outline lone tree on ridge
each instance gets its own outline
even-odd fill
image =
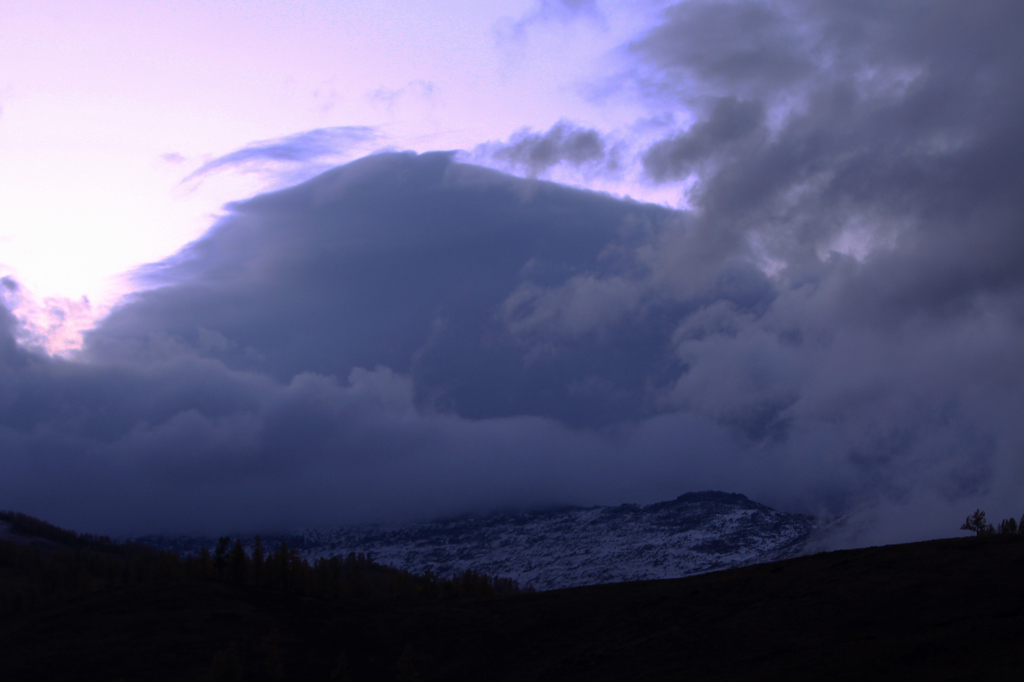
[[[977,536],[986,535],[993,533],[993,526],[987,523],[985,512],[978,509],[967,517],[960,530],[974,531]]]

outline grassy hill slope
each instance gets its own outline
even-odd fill
[[[420,680],[859,680],[872,678],[938,680],[1019,679],[1024,666],[1024,536],[989,536],[835,552],[675,580],[617,584],[502,597],[331,601],[212,581],[157,582],[81,595],[0,619],[0,676],[10,680],[86,679],[123,680],[279,679]]]

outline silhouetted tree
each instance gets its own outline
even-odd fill
[[[230,537],[225,536],[220,538],[214,554],[214,564],[218,579],[224,580],[227,565],[227,555],[230,544]]]
[[[203,547],[196,558],[196,565],[199,577],[206,579],[212,577],[214,573],[212,558],[208,548]]]
[[[1004,535],[1013,534],[1017,534],[1018,530],[1018,525],[1016,519],[1011,517],[1003,520],[999,523],[998,529],[998,533]]]
[[[263,577],[265,558],[265,553],[262,539],[257,535],[254,540],[252,555],[252,560],[253,582],[257,587],[261,585],[263,581]]]
[[[288,590],[290,585],[293,581],[291,575],[293,567],[292,565],[293,553],[285,541],[282,541],[277,548],[268,558],[266,563],[267,567],[268,579],[271,586],[281,590]]]
[[[978,536],[991,534],[994,531],[992,525],[987,523],[985,512],[977,509],[974,513],[968,516],[960,529],[975,532]]]
[[[229,559],[230,573],[231,581],[236,584],[244,584],[248,570],[248,558],[240,539],[235,541],[230,554]]]

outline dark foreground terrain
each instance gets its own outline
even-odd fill
[[[1024,535],[956,539],[828,553],[675,580],[617,584],[487,598],[330,600],[209,580],[159,581],[76,596],[2,616],[0,623],[0,678],[7,680],[201,680],[205,679],[372,680],[852,680],[879,679],[934,680],[1020,680],[1024,674]],[[8,582],[20,579],[9,570],[0,577]]]

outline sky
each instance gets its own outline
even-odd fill
[[[0,505],[91,533],[251,532],[570,504],[650,503],[704,488],[740,492],[767,505],[830,519],[829,546],[845,547],[950,536],[977,506],[996,519],[1024,514],[1024,233],[1024,55],[1018,47],[1024,7],[1011,0],[933,1],[687,0],[660,3],[546,0],[498,3],[221,2],[7,3],[0,21]]]
[[[547,130],[563,118],[611,129],[632,123],[641,110],[627,101],[603,102],[590,91],[601,87],[602,74],[614,68],[613,51],[656,15],[656,7],[632,11],[624,2],[601,9],[589,2],[404,2],[322,1],[274,2],[196,1],[32,2],[13,0],[0,9],[0,264],[35,297],[23,307],[48,338],[51,351],[76,347],[79,333],[135,286],[124,275],[140,264],[165,258],[204,233],[225,203],[307,178],[334,165],[382,149],[470,149],[524,130]],[[56,303],[77,313],[62,334],[53,334],[46,309]],[[310,143],[298,155],[244,154],[286,140]]]

